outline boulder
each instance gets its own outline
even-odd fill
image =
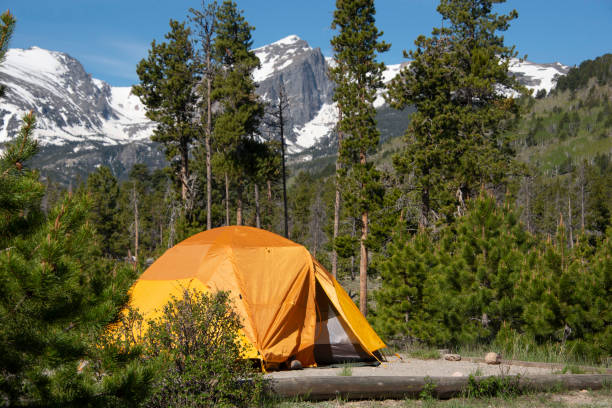
[[[458,354],[445,354],[444,357],[445,360],[452,361],[459,361],[461,360],[461,356]]]
[[[501,356],[499,353],[491,352],[490,352],[485,355],[485,362],[488,364],[495,364],[493,365],[501,364]]]
[[[293,370],[300,370],[304,367],[302,367],[302,363],[298,360],[292,360],[290,364],[290,369]]]

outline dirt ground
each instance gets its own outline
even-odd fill
[[[334,376],[341,375],[364,376],[428,376],[432,377],[451,376],[468,376],[472,374],[476,376],[501,375],[540,375],[554,373],[552,368],[541,368],[510,365],[490,365],[482,363],[474,363],[462,360],[457,362],[440,359],[434,360],[419,360],[421,359],[391,357],[388,361],[377,367],[353,367],[349,365],[342,367],[331,368],[327,367],[309,368],[297,371],[286,371],[270,372],[267,376],[274,378],[285,378],[309,376]]]

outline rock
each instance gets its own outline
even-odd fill
[[[445,360],[452,361],[459,361],[461,360],[461,356],[458,354],[445,354],[444,357]]]
[[[463,373],[459,372],[454,372],[452,375],[452,377],[463,377]]]
[[[300,370],[304,367],[302,367],[302,363],[298,360],[292,360],[290,364],[290,369],[293,370]]]
[[[488,364],[501,364],[501,356],[499,353],[491,352],[490,352],[485,355],[485,362]]]

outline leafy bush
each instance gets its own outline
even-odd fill
[[[468,383],[464,393],[467,398],[476,398],[497,397],[508,398],[517,396],[520,392],[519,383],[519,376],[514,377],[504,376],[492,376],[479,379],[476,379],[474,375],[470,375],[468,379]]]
[[[143,336],[144,358],[147,363],[156,366],[158,375],[154,385],[152,395],[143,403],[143,407],[196,407],[251,406],[257,403],[262,395],[263,377],[253,370],[249,361],[241,358],[244,346],[239,337],[239,331],[242,327],[240,318],[231,306],[228,292],[208,294],[193,290],[185,289],[181,298],[172,298],[164,308],[161,316],[148,322]],[[133,311],[126,315],[121,329],[123,341],[130,343],[135,339],[125,335],[141,328],[143,318]]]

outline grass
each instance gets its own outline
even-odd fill
[[[483,373],[481,367],[479,367],[473,372],[469,375],[476,377],[483,376]]]
[[[338,373],[337,375],[340,376],[352,376],[353,372],[353,365],[349,364],[344,364],[341,369]]]
[[[440,351],[433,349],[422,348],[418,348],[408,351],[407,353],[410,357],[423,360],[429,360],[440,359]]]
[[[586,372],[584,369],[578,366],[574,365],[565,365],[565,367],[558,373],[563,374],[585,374]]]
[[[600,362],[576,356],[571,348],[563,344],[555,343],[538,345],[517,337],[511,343],[496,347],[491,345],[462,346],[457,352],[463,356],[476,357],[483,357],[488,352],[492,351],[501,352],[503,360],[514,360],[536,362],[551,363],[576,366],[600,366]]]

